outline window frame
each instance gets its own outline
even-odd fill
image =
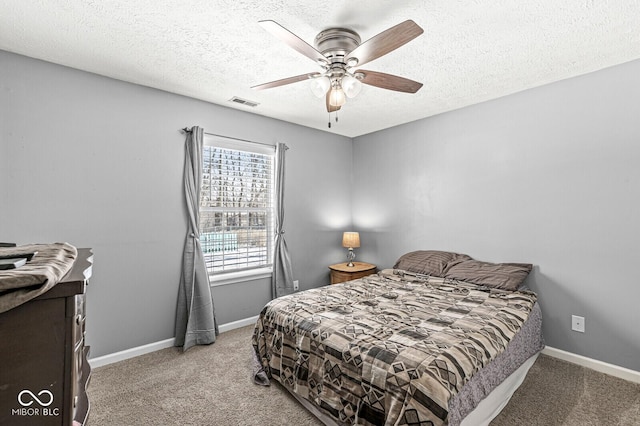
[[[217,286],[271,277],[273,269],[275,231],[276,163],[276,146],[272,145],[205,133],[203,147],[211,147],[218,149],[247,152],[257,154],[270,156],[271,160],[269,205],[265,208],[267,216],[265,225],[266,233],[267,259],[266,263],[253,267],[240,268],[215,272],[207,268],[211,286]],[[204,166],[205,162],[205,156],[203,151],[203,174],[201,184],[203,187],[207,171]],[[203,206],[199,204],[200,217],[202,218]],[[224,207],[214,207],[223,213]],[[233,211],[234,207],[226,207],[228,212]],[[202,236],[202,227],[200,231]]]

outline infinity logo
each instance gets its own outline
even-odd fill
[[[47,407],[53,403],[53,395],[50,391],[46,390],[42,390],[38,392],[38,396],[37,396],[29,390],[22,390],[18,395],[17,400],[23,407],[27,407],[31,405],[34,401],[34,400],[38,402],[42,407]],[[44,395],[42,394],[48,395],[49,398],[48,402],[44,402],[37,397]],[[23,395],[27,394],[31,396],[32,400],[27,402],[23,401]]]

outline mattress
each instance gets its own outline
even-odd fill
[[[257,375],[264,380],[275,380],[297,397],[307,402],[316,414],[335,424],[409,424],[458,425],[502,382],[543,347],[540,329],[541,317],[534,293],[527,291],[512,292],[486,288],[465,282],[440,278],[411,276],[386,269],[375,275],[336,285],[318,288],[276,299],[266,305],[257,321],[253,337],[254,351],[261,370]]]

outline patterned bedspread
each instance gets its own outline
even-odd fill
[[[340,284],[318,288],[275,299],[265,306],[254,329],[253,346],[267,376],[278,381],[290,391],[307,400],[339,424],[388,425],[447,425],[449,401],[476,372],[503,351],[527,318],[536,300],[533,292],[510,292],[490,289],[463,282],[431,277],[418,277],[391,270],[386,270],[374,275]]]

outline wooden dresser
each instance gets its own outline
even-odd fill
[[[15,308],[0,314],[0,425],[76,426],[85,424],[89,413],[89,403],[86,391],[90,376],[90,367],[87,361],[89,347],[84,345],[85,325],[85,289],[92,272],[93,255],[90,249],[78,249],[78,255],[72,268],[57,285],[38,297]]]

